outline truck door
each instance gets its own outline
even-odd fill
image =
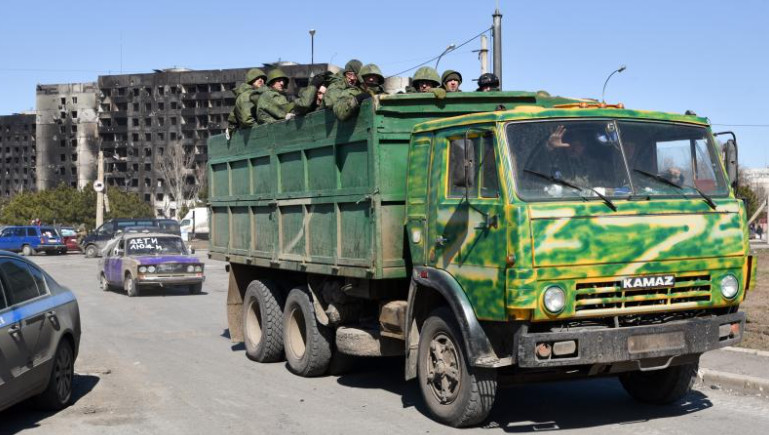
[[[474,307],[479,318],[492,319],[505,319],[504,277],[507,253],[505,231],[504,204],[500,191],[496,142],[493,127],[489,127],[453,129],[438,133],[434,142],[430,176],[428,226],[427,264],[448,271],[463,287]]]

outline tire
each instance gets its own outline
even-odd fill
[[[139,290],[135,280],[130,273],[127,273],[124,279],[124,288],[126,292],[129,297],[133,297],[138,296]]]
[[[247,357],[252,360],[264,363],[283,361],[284,352],[283,341],[282,296],[277,287],[270,281],[253,280],[248,286],[245,294],[242,315],[243,334]]]
[[[34,398],[35,405],[40,408],[46,410],[55,411],[60,410],[68,406],[72,398],[72,383],[74,375],[74,353],[72,348],[68,341],[64,338],[59,344],[54,358],[53,365],[49,381],[45,390],[39,395]]]
[[[26,256],[33,256],[35,253],[35,251],[31,246],[27,245],[23,245],[21,253],[21,255]]]
[[[86,258],[93,258],[97,256],[98,252],[97,247],[91,244],[85,247],[84,254]]]
[[[454,427],[463,427],[477,424],[486,419],[494,403],[497,387],[497,374],[495,369],[473,367],[469,365],[459,327],[452,311],[445,306],[433,311],[424,323],[420,334],[418,350],[418,378],[423,399],[432,418],[441,423]]]
[[[623,373],[619,375],[620,382],[628,394],[639,402],[660,405],[670,404],[683,398],[689,394],[698,372],[699,360],[697,362],[670,367],[661,370],[647,371],[635,371]]]
[[[200,294],[202,291],[202,283],[196,283],[198,284],[193,284],[189,286],[189,293],[193,295]]]
[[[283,317],[284,345],[286,358],[290,370],[297,375],[305,377],[319,376],[325,374],[328,370],[332,355],[333,333],[331,329],[320,324],[316,320],[314,307],[309,294],[305,287],[291,289],[287,298]]]
[[[99,276],[99,282],[101,290],[105,292],[110,290],[111,286],[106,278],[106,277],[102,271]]]

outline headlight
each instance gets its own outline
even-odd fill
[[[147,271],[147,267],[143,266],[140,266],[138,269],[139,273],[146,273]]]
[[[564,309],[565,303],[565,294],[564,290],[557,286],[549,286],[544,293],[544,304],[547,311],[553,314],[560,313]]]
[[[723,277],[720,284],[721,286],[721,292],[723,296],[727,299],[733,299],[737,294],[739,290],[738,280],[732,275],[730,274]]]
[[[149,273],[153,273],[157,270],[155,266],[149,266],[147,269]]]
[[[188,265],[186,270],[187,270],[188,273],[190,273],[194,272],[194,266],[192,265]]]
[[[195,272],[202,272],[203,270],[203,269],[202,265],[196,265],[194,269]]]

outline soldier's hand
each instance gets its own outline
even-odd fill
[[[442,88],[435,88],[430,91],[435,95],[435,97],[438,99],[444,99],[446,96],[446,91]]]
[[[228,126],[225,131],[225,136],[228,141],[232,138],[231,137],[230,129]]]
[[[360,104],[361,103],[366,100],[372,97],[372,96],[370,93],[366,92],[362,92],[362,93],[355,96],[356,101]]]
[[[293,113],[287,113],[285,117],[286,121],[287,120],[295,118],[296,115]]]

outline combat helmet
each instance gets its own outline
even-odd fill
[[[425,81],[432,82],[434,88],[438,88],[441,84],[440,77],[435,69],[428,66],[424,66],[416,70],[412,79],[412,82],[416,88],[419,81]]]
[[[452,80],[450,79],[456,80],[461,84],[463,80],[462,81],[462,76],[459,72],[449,69],[444,72],[441,77],[441,83],[445,84],[448,80]]]
[[[381,85],[384,83],[384,77],[381,72],[378,66],[374,64],[368,64],[360,68],[359,74],[365,83],[365,77],[368,76],[373,75],[377,77],[378,84]]]
[[[478,90],[480,91],[482,87],[489,86],[493,88],[499,88],[499,80],[495,74],[489,73],[485,73],[480,76],[477,82],[478,84]]]
[[[280,69],[279,68],[275,68],[270,71],[267,76],[267,85],[269,86],[275,81],[279,79],[285,79],[287,85],[289,81],[289,80],[288,76]]]
[[[349,72],[353,72],[357,75],[359,75],[362,66],[362,62],[360,60],[356,59],[352,59],[346,63],[343,73]]]
[[[260,77],[263,78],[266,82],[267,76],[262,69],[256,68],[251,68],[246,74],[246,83],[251,84]]]

